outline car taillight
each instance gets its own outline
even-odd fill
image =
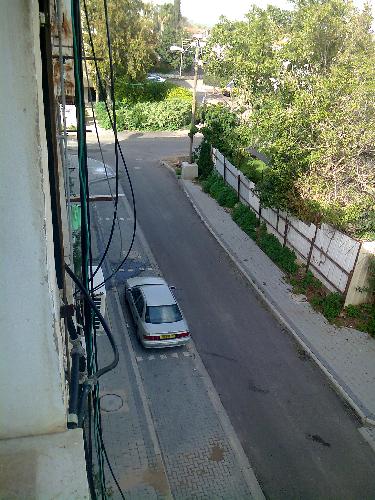
[[[144,339],[147,340],[153,341],[160,340],[160,337],[156,336],[144,335]]]
[[[187,330],[186,332],[180,332],[177,334],[176,335],[177,338],[181,338],[190,336],[190,334]]]

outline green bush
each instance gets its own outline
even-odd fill
[[[175,85],[175,86],[169,89],[166,94],[166,99],[173,99],[177,98],[182,99],[188,101],[191,106],[192,98],[192,92],[186,88]]]
[[[361,314],[361,310],[358,306],[354,305],[348,305],[344,310],[345,313],[347,317],[352,318],[359,318]]]
[[[202,181],[201,185],[204,192],[209,193],[210,191],[211,186],[218,176],[217,176],[216,172],[212,171],[211,171],[209,175]]]
[[[104,102],[97,102],[95,106],[95,110],[96,118],[101,127],[105,129],[109,129],[111,128],[110,119],[109,119],[105,104]]]
[[[245,161],[242,165],[239,165],[239,169],[243,172],[246,177],[255,183],[259,182],[263,177],[265,171],[270,168],[262,161],[254,159],[250,159]]]
[[[241,203],[237,203],[234,207],[232,214],[233,219],[241,229],[253,239],[256,240],[256,229],[258,225],[258,221],[256,216],[254,212],[248,207]]]
[[[296,260],[296,256],[294,252],[288,248],[283,246],[279,241],[276,236],[267,232],[265,224],[261,224],[258,234],[258,244],[260,247],[271,259],[274,262],[283,270],[289,274],[294,274],[298,270],[298,266]]]
[[[177,130],[186,126],[189,124],[191,115],[190,103],[184,99],[175,98],[157,102],[139,102],[129,106],[122,106],[116,111],[117,125],[118,131],[127,130]],[[103,128],[110,128],[110,123],[106,112],[104,103],[98,103],[96,107],[97,111],[98,121]]]
[[[237,195],[235,191],[229,186],[225,182],[222,177],[215,172],[211,172],[211,173],[206,179],[202,181],[202,188],[204,192],[209,193],[212,197],[216,199],[221,206],[228,208],[232,208],[236,205],[237,201]]]
[[[236,193],[231,187],[227,186],[223,186],[219,193],[218,192],[217,200],[220,205],[229,208],[233,208],[237,202],[237,195]]]
[[[305,272],[305,267],[301,266],[299,270],[301,272],[296,274],[290,278],[290,282],[293,286],[293,293],[300,294],[305,294],[309,289],[315,292],[322,289],[322,283],[316,278],[314,276],[311,271]]]
[[[316,296],[311,299],[312,305],[322,312],[328,321],[333,322],[341,312],[344,303],[344,299],[342,295],[337,292],[333,292],[335,293],[330,293],[325,296]]]
[[[127,82],[124,78],[118,78],[116,82],[115,92],[116,102],[122,105],[130,105],[141,102],[154,102],[161,101],[167,98],[168,93],[174,89],[179,88],[178,86],[170,82],[162,82],[148,81],[136,83]]]
[[[201,144],[195,149],[193,159],[197,162],[198,168],[198,172],[200,179],[204,179],[209,178],[213,170],[213,163],[211,155],[211,144],[204,137]]]

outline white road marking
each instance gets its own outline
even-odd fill
[[[149,355],[148,358],[150,360],[154,360],[155,358],[155,356],[153,355]]]
[[[123,268],[119,269],[120,272],[125,272],[125,269],[121,269]]]
[[[160,354],[160,359],[167,359],[167,355],[163,354],[161,356]]]
[[[134,170],[139,170],[143,168],[139,166],[138,166],[136,166],[135,165]]]
[[[172,352],[171,357],[178,358],[178,353],[173,353]]]
[[[183,355],[186,357],[190,357],[191,355],[189,352],[185,351],[183,351]]]
[[[106,216],[105,220],[108,221],[111,219],[107,217]]]
[[[154,269],[151,267],[147,267],[147,270],[151,271]]]
[[[119,218],[120,221],[124,221],[124,218],[122,217]]]
[[[128,269],[128,272],[133,272],[135,270],[133,269]]]
[[[139,362],[143,361],[143,357],[139,356],[136,357],[137,362]]]
[[[140,271],[144,271],[146,269],[143,267],[139,267],[139,268]]]

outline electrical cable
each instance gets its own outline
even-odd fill
[[[100,369],[90,377],[94,380],[98,379],[106,373],[112,370],[117,366],[119,359],[119,352],[111,331],[108,326],[104,318],[95,303],[90,296],[89,292],[85,288],[81,282],[78,278],[73,272],[67,264],[65,264],[65,268],[67,273],[71,278],[83,294],[88,303],[97,316],[100,322],[101,323],[110,343],[113,352],[114,358],[112,362],[103,368]]]
[[[108,48],[109,62],[110,74],[110,83],[111,94],[110,96],[112,104],[112,125],[115,141],[115,160],[116,182],[116,200],[112,223],[110,233],[105,250],[104,251],[97,268],[93,275],[93,278],[95,276],[103,262],[109,250],[110,244],[111,244],[114,232],[115,222],[117,217],[118,195],[119,173],[119,166],[118,149],[116,145],[118,141],[117,130],[117,125],[115,107],[114,84],[114,75],[113,66],[112,49],[109,26],[107,1],[104,0],[104,8],[106,31],[107,42]]]
[[[106,278],[94,288],[94,292],[115,275],[127,259],[132,249],[135,239],[136,229],[137,225],[135,197],[132,183],[127,165],[119,142],[117,136],[115,138],[115,146],[117,147],[121,157],[129,183],[133,208],[133,214],[134,218],[133,223],[133,229],[131,241],[128,251],[116,269]],[[101,73],[99,69],[94,47],[90,23],[88,15],[86,0],[83,0],[86,22],[90,45],[98,79],[100,91],[104,94],[104,88],[101,76]],[[112,129],[113,131],[113,122],[107,102],[105,100],[105,105]],[[112,102],[115,108],[115,101]]]
[[[102,433],[101,431],[99,435],[100,437],[101,443],[104,453],[105,458],[109,469],[113,479],[117,487],[122,499],[125,500],[125,497],[123,492],[114,473],[112,466],[109,459],[105,445],[103,439]]]
[[[104,160],[104,156],[100,140],[99,135],[95,113],[94,107],[90,90],[88,93],[89,97],[89,101],[92,113],[97,142],[98,143],[101,159],[104,167],[106,179],[112,200],[115,206],[114,218],[117,222],[117,224],[120,236],[120,255],[122,255],[123,245],[123,240],[121,228],[118,217],[117,205],[118,201],[118,195],[117,198],[117,204],[113,194],[111,185],[109,180],[107,166]],[[88,87],[90,88],[88,71],[84,46],[83,47],[83,57],[84,62],[86,78],[88,83]],[[96,270],[98,270],[100,266],[103,261],[103,258],[98,265]],[[116,175],[116,181],[118,184],[118,175]],[[95,275],[97,271],[91,276],[91,279]]]

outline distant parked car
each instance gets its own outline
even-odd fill
[[[137,277],[126,280],[125,296],[130,308],[136,327],[138,338],[145,348],[156,348],[173,347],[183,345],[189,341],[190,337],[188,326],[183,316],[174,296],[164,279],[157,277]]]
[[[147,75],[147,80],[156,82],[161,83],[165,82],[166,80],[166,79],[155,73],[151,73]]]
[[[235,82],[236,81],[232,80],[223,88],[222,92],[224,96],[231,96],[232,92],[235,87]]]

